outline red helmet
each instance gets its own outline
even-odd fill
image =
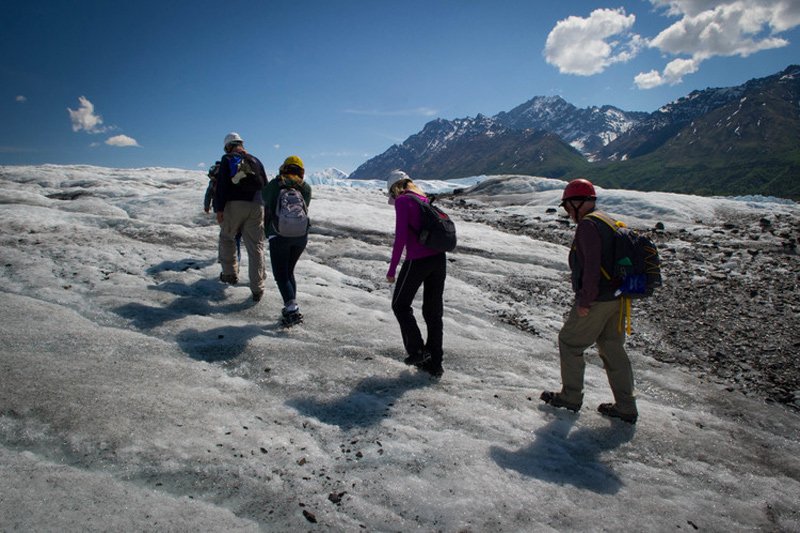
[[[591,182],[583,178],[571,180],[565,188],[562,195],[562,203],[568,200],[596,200],[596,195],[595,190]]]

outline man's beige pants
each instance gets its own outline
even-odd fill
[[[585,364],[584,351],[595,343],[604,366],[617,408],[624,413],[638,413],[634,396],[634,382],[631,364],[624,347],[625,335],[619,326],[620,311],[620,299],[606,302],[594,302],[587,317],[580,317],[577,312],[577,307],[573,306],[559,334],[559,347],[562,382],[562,390],[560,395],[564,401],[582,405]]]
[[[235,235],[241,231],[248,258],[248,270],[251,292],[256,293],[263,292],[265,287],[264,218],[264,207],[256,203],[244,201],[228,201],[225,205],[219,238],[219,259],[222,269],[222,274],[238,276],[239,266],[237,262]]]

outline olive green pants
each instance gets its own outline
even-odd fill
[[[222,273],[228,275],[238,275],[239,267],[237,259],[235,235],[241,231],[248,258],[248,271],[251,291],[254,293],[263,292],[265,287],[264,218],[264,207],[254,202],[236,201],[230,201],[225,204],[219,238],[219,261],[222,267]]]
[[[582,405],[585,364],[584,351],[596,342],[618,410],[625,413],[637,413],[636,402],[634,396],[634,382],[631,364],[624,347],[625,335],[619,328],[620,309],[620,299],[606,302],[594,302],[587,317],[580,317],[577,312],[577,307],[573,306],[559,334],[559,347],[562,383],[561,397],[568,402]]]

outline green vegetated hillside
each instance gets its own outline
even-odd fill
[[[709,112],[686,125],[659,147],[643,155],[622,162],[598,163],[591,166],[585,171],[601,184],[635,189],[671,191],[704,195],[733,195],[756,194],[771,195],[800,200],[800,110],[794,89],[785,84],[772,84],[759,90],[748,91],[742,98]]]

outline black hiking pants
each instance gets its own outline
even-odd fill
[[[285,305],[296,299],[297,286],[294,274],[295,266],[306,247],[308,239],[307,235],[303,236],[293,237],[274,236],[269,239],[269,244],[270,258],[273,276],[280,292]]]
[[[392,309],[399,323],[405,350],[410,355],[415,354],[426,348],[431,355],[432,362],[441,364],[443,355],[443,295],[446,276],[446,253],[436,255],[420,259],[404,261],[397,279],[392,302]],[[414,316],[412,303],[421,285],[423,289],[423,300],[422,313],[427,329],[427,342],[423,341],[421,333]]]

